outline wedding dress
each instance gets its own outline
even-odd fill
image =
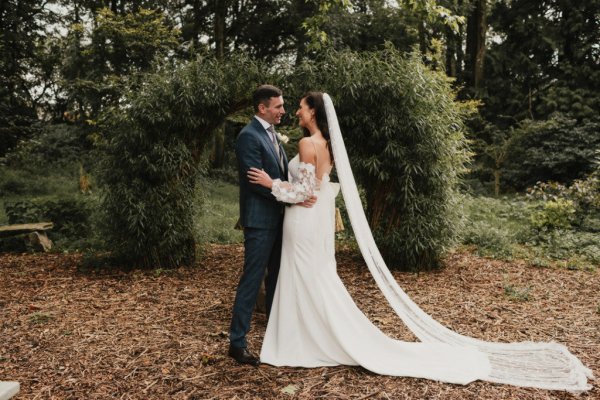
[[[278,181],[274,185],[273,194],[281,201],[295,204],[315,194],[318,202],[311,208],[293,206],[286,209],[284,220],[282,254],[279,277],[260,357],[262,362],[277,366],[314,367],[340,365],[360,365],[376,373],[388,375],[420,377],[464,384],[488,375],[490,367],[487,357],[473,348],[458,347],[441,343],[433,344],[403,342],[391,339],[373,325],[355,304],[336,272],[334,239],[335,221],[335,197],[339,190],[325,173],[320,181],[316,178],[314,165],[301,162],[296,155],[288,164],[291,183]],[[457,367],[456,360],[463,360],[462,367]]]
[[[439,324],[417,306],[399,286],[387,268],[375,244],[360,201],[331,99],[326,93],[324,97],[337,173],[355,236],[368,267],[379,287],[394,310],[421,342],[402,342],[388,337],[369,321],[356,305],[337,274],[334,250],[335,200],[338,188],[325,173],[318,181],[314,165],[300,162],[298,155],[289,162],[289,182],[274,181],[272,192],[278,200],[297,204],[315,193],[318,202],[311,208],[295,206],[287,207],[284,219],[282,255],[278,282],[260,356],[262,362],[277,366],[311,367],[341,365],[359,365],[378,374],[424,378],[453,383],[465,384],[478,379],[515,385],[580,392],[591,389],[586,378],[592,378],[591,372],[563,346],[555,343],[491,343],[460,335]]]

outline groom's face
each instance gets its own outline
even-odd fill
[[[284,105],[284,101],[282,96],[277,97],[270,97],[268,104],[259,104],[259,112],[262,119],[274,125],[280,124],[282,116],[285,114]]]

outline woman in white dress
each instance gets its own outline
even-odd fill
[[[310,92],[301,101],[296,115],[306,135],[299,143],[299,153],[289,163],[290,182],[273,180],[263,171],[251,169],[248,175],[251,182],[270,188],[277,200],[289,203],[299,203],[316,194],[318,200],[312,208],[293,206],[286,209],[284,220],[282,254],[279,277],[272,308],[260,356],[261,362],[277,366],[314,367],[340,365],[360,365],[376,373],[389,375],[421,377],[463,384],[487,376],[490,367],[487,357],[474,348],[460,347],[443,344],[408,343],[391,339],[373,325],[355,304],[336,272],[335,248],[334,243],[336,186],[328,179],[333,165],[333,159],[322,93]]]
[[[398,285],[380,255],[364,214],[331,99],[325,93],[309,92],[301,101],[296,115],[306,135],[299,143],[299,153],[289,163],[289,182],[273,180],[263,171],[253,168],[248,173],[249,181],[271,189],[273,195],[280,201],[295,204],[317,195],[316,204],[311,208],[292,206],[285,208],[282,251],[279,277],[260,357],[262,362],[276,366],[314,367],[340,365],[359,365],[378,374],[424,378],[453,383],[466,384],[478,379],[515,385],[578,392],[589,390],[588,380],[593,374],[565,346],[555,343],[501,343],[487,342],[457,334],[435,321],[415,304]],[[367,265],[382,292],[394,310],[421,342],[403,342],[387,337],[357,307],[336,272],[335,249],[335,198],[340,186],[330,182],[329,175],[334,163],[334,155],[338,175],[355,236]]]

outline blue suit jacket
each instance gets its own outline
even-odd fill
[[[279,164],[277,154],[269,136],[265,129],[257,119],[253,118],[250,123],[242,129],[236,141],[235,150],[238,163],[238,167],[240,194],[240,224],[245,227],[270,229],[278,227],[283,215],[285,205],[277,201],[269,189],[256,184],[251,184],[248,179],[247,172],[251,166],[263,170],[273,179],[287,180],[288,171],[287,160],[283,147],[279,144],[280,151],[283,156],[283,170]]]

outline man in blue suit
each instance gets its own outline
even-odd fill
[[[268,189],[256,184],[250,184],[247,175],[250,166],[265,170],[272,179],[287,180],[287,158],[273,127],[280,123],[285,112],[282,92],[279,88],[269,85],[262,85],[253,92],[253,105],[256,116],[241,131],[236,141],[235,150],[238,162],[240,193],[240,223],[244,229],[244,244],[245,252],[243,272],[237,288],[230,330],[230,345],[228,354],[240,363],[258,366],[260,360],[247,350],[246,335],[250,328],[250,322],[262,280],[265,279],[267,317],[269,316],[278,276],[281,253],[282,228],[285,205],[277,201]]]

